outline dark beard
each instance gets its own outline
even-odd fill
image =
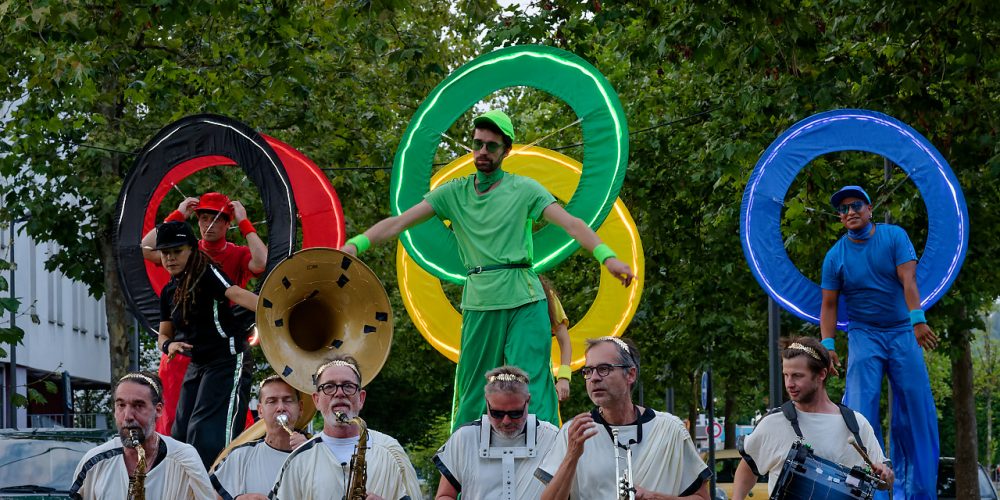
[[[146,439],[144,430],[136,424],[124,427],[119,432],[122,443],[126,447],[133,448],[142,445]],[[133,432],[135,437],[133,439]]]

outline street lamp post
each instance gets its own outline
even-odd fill
[[[9,349],[9,359],[6,384],[7,382],[7,427],[12,428],[17,428],[17,413],[14,403],[14,399],[16,392],[17,350],[15,341],[11,341]],[[29,219],[28,215],[12,220],[9,227],[11,263],[9,284],[10,298],[13,299],[16,297],[16,281],[15,283],[16,269],[15,256],[14,249],[15,227],[17,223],[25,222]],[[10,311],[10,323],[11,329],[16,329],[16,321],[17,311]]]

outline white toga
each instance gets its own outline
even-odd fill
[[[329,446],[323,443],[321,432],[294,450],[285,462],[269,497],[284,500],[340,499],[344,496],[350,471],[348,463],[341,463],[334,455]],[[365,455],[367,478],[366,486],[369,492],[390,500],[411,499],[421,499],[422,495],[415,471],[402,446],[393,438],[380,432],[368,429],[368,448]]]
[[[791,424],[779,410],[762,418],[752,432],[744,440],[741,446],[741,453],[750,458],[757,472],[768,475],[768,493],[772,493],[790,449],[797,437]],[[849,467],[866,465],[863,458],[848,442],[848,438],[852,436],[840,412],[833,414],[797,411],[798,422],[804,438],[804,442],[812,447],[815,455]],[[859,412],[854,412],[859,425],[859,434],[867,453],[874,463],[881,464],[886,459],[869,423]]]
[[[193,447],[163,435],[159,435],[161,449],[165,449],[165,453],[157,453],[163,457],[146,475],[145,483],[146,500],[215,499],[215,495],[199,455]],[[129,478],[124,459],[124,450],[119,436],[87,452],[77,466],[70,492],[71,498],[84,499],[127,498]],[[147,457],[147,463],[152,464],[156,457]]]
[[[689,495],[699,490],[711,473],[700,457],[682,421],[676,416],[647,408],[634,424],[605,427],[605,422],[597,410],[591,412],[599,433],[584,442],[584,451],[578,463],[571,490],[571,499],[605,499],[617,497],[616,458],[611,436],[607,429],[619,429],[619,443],[625,445],[632,441],[632,466],[634,485],[649,490],[670,495]],[[561,429],[555,443],[536,472],[536,477],[547,484],[556,473],[567,451],[570,420]],[[626,468],[626,451],[619,448],[618,468],[622,474]],[[641,426],[641,440],[638,434]]]
[[[220,497],[224,500],[230,500],[242,494],[251,493],[266,495],[271,491],[280,470],[290,452],[276,449],[269,445],[262,438],[234,448],[218,466],[210,476],[211,483]]]
[[[549,422],[537,421],[532,414],[526,425],[526,431],[512,439],[504,438],[493,430],[487,417],[464,425],[455,431],[434,457],[434,463],[445,478],[461,493],[463,498],[490,500],[497,500],[505,498],[526,499],[538,499],[545,485],[534,477],[534,472],[554,442],[559,430]],[[504,456],[509,456],[510,468],[509,474],[515,479],[509,489],[505,489]],[[528,446],[529,432],[533,428],[533,446]],[[489,431],[488,438],[483,431]]]

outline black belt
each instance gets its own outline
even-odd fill
[[[470,276],[474,274],[479,274],[483,272],[504,269],[510,269],[531,268],[533,264],[527,263],[516,263],[514,264],[502,264],[482,266],[478,266],[467,270],[467,276]]]

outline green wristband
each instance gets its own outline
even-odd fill
[[[371,245],[370,241],[364,234],[360,234],[353,237],[346,242],[346,244],[352,244],[356,247],[357,251],[357,255],[360,255],[368,249]]]
[[[602,243],[595,247],[592,253],[599,263],[603,264],[606,259],[610,258],[616,258],[617,256],[613,250],[605,243]]]

